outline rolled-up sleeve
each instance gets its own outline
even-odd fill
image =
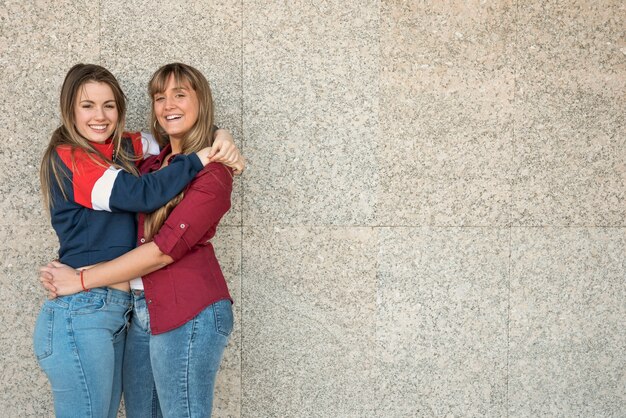
[[[175,261],[179,260],[197,244],[206,238],[207,232],[216,226],[231,207],[232,175],[228,168],[218,163],[211,163],[197,175],[185,193],[184,197],[171,213],[153,240],[162,252],[170,256]]]

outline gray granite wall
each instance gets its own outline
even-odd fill
[[[37,284],[37,267],[54,256],[57,243],[40,204],[37,170],[41,153],[57,121],[57,95],[65,71],[76,62],[98,62],[116,73],[130,99],[129,128],[145,129],[148,100],[144,92],[148,76],[160,65],[177,59],[199,67],[211,82],[216,97],[218,124],[232,130],[250,165],[237,182],[233,208],[219,230],[216,246],[236,302],[237,324],[219,376],[215,417],[365,417],[502,416],[626,417],[626,137],[624,117],[626,106],[626,5],[620,0],[319,1],[133,0],[128,1],[0,0],[0,135],[1,246],[0,297],[0,417],[52,417],[50,390],[31,353],[31,331],[44,294]]]

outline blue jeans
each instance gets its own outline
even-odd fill
[[[90,291],[46,301],[41,310],[35,325],[34,336],[34,352],[41,367],[49,379],[53,394],[56,418],[76,417],[85,418],[115,418],[118,411],[122,386],[122,363],[128,318],[130,316],[131,298],[129,293],[114,289],[104,288],[97,288]]]
[[[233,328],[233,314],[230,300],[221,300],[207,307],[193,319],[179,327],[162,334],[151,335],[149,319],[145,298],[143,292],[133,291],[134,306],[132,319],[128,331],[123,371],[124,393],[127,418],[181,418],[210,417],[211,413],[215,381],[225,348]]]

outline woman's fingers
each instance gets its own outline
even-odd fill
[[[56,288],[50,280],[44,279],[40,279],[40,281],[43,287],[47,290],[51,292],[56,292],[57,289]]]

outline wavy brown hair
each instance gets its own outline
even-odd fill
[[[191,66],[180,63],[170,63],[158,69],[153,75],[149,83],[148,92],[152,100],[151,121],[152,133],[162,147],[169,143],[169,138],[158,122],[154,109],[154,100],[156,95],[164,92],[171,76],[174,80],[177,86],[189,85],[196,93],[199,105],[198,118],[189,131],[184,134],[181,144],[181,153],[188,154],[199,151],[204,148],[212,145],[214,133],[214,108],[211,90],[208,82],[201,72]],[[149,241],[159,230],[171,212],[184,196],[183,191],[165,205],[151,213],[146,215],[144,223],[144,236]]]
[[[56,148],[60,146],[69,146],[72,150],[72,164],[74,164],[74,151],[82,150],[97,164],[105,166],[105,163],[138,175],[138,171],[133,162],[137,158],[127,152],[122,145],[122,134],[125,126],[126,104],[126,98],[116,78],[106,68],[93,64],[76,64],[67,73],[61,88],[60,101],[61,125],[52,134],[48,145],[43,155],[40,170],[40,180],[44,204],[49,209],[55,204],[52,192],[53,180],[57,184],[63,196],[67,201],[67,194],[62,179],[68,175],[62,169],[63,163],[55,156]],[[114,161],[106,157],[91,145],[88,139],[82,136],[78,131],[75,125],[75,107],[81,90],[87,82],[106,83],[112,90],[118,112],[118,122],[112,137],[113,146],[117,157]]]

